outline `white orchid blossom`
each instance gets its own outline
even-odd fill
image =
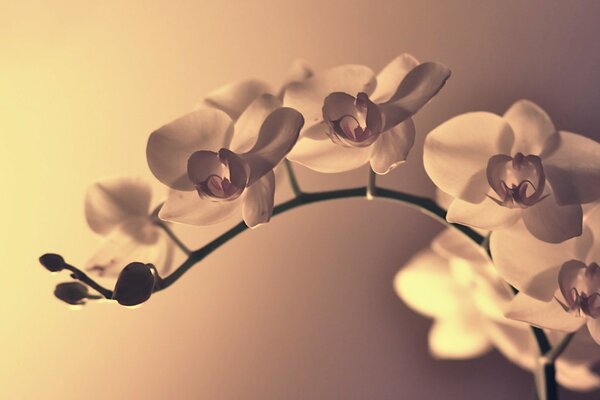
[[[468,239],[449,228],[436,237],[431,246],[412,257],[396,276],[394,284],[397,293],[410,308],[435,320],[429,332],[429,347],[433,356],[445,359],[466,359],[480,356],[494,348],[498,349],[507,359],[525,369],[534,370],[539,353],[529,325],[507,319],[504,314],[510,304],[512,295],[482,251]],[[600,387],[600,377],[590,370],[591,363],[600,359],[600,350],[586,332],[579,332],[557,362],[557,377],[561,384],[575,390],[590,390]],[[557,332],[547,332],[551,342],[558,343],[564,334]]]
[[[85,202],[85,214],[88,225],[95,232],[107,238],[92,257],[88,261],[86,265],[87,270],[100,276],[112,277],[116,278],[124,267],[131,262],[138,261],[154,264],[161,275],[165,275],[171,269],[174,244],[162,230],[153,223],[151,204],[152,196],[152,190],[149,184],[140,178],[118,177],[100,181],[91,186],[86,193]]]
[[[476,112],[464,114],[451,119],[433,130],[426,138],[424,152],[424,165],[429,176],[439,188],[454,198],[448,210],[447,220],[487,230],[503,229],[522,219],[528,230],[539,239],[549,242],[558,243],[581,234],[581,204],[592,202],[600,198],[600,144],[577,134],[563,131],[557,132],[550,118],[540,107],[529,101],[523,100],[517,102],[502,116],[487,112]]]
[[[498,270],[505,279],[520,291],[514,300],[508,314],[512,318],[528,322],[536,326],[568,332],[573,332],[586,324],[593,338],[600,344],[600,315],[599,311],[600,295],[600,249],[598,245],[600,238],[600,205],[588,209],[584,215],[584,227],[582,235],[557,245],[543,242],[530,235],[522,222],[517,223],[512,230],[493,232],[490,243],[492,254]]]
[[[272,95],[262,94],[245,109],[235,123],[227,113],[218,109],[210,108],[196,110],[154,131],[149,138],[147,148],[147,158],[150,169],[159,181],[171,188],[167,199],[159,214],[160,218],[169,221],[195,225],[206,225],[222,221],[242,207],[243,220],[251,227],[268,222],[272,214],[275,185],[273,169],[286,155],[296,142],[300,130],[303,124],[303,117],[295,110],[281,106],[281,102]]]
[[[284,94],[284,104],[299,110],[306,118],[306,126],[298,143],[289,155],[289,159],[319,172],[341,172],[355,169],[369,162],[376,173],[385,174],[405,160],[414,143],[415,127],[411,117],[440,90],[450,75],[450,70],[442,64],[429,62],[421,64],[411,55],[402,54],[385,67],[376,77],[369,67],[358,65],[339,66],[316,74],[311,78],[289,84]]]

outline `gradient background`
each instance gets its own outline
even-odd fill
[[[591,1],[387,1],[167,1],[40,2],[0,0],[0,146],[2,227],[0,231],[0,399],[400,399],[527,399],[531,394],[531,377],[494,354],[470,362],[436,361],[427,354],[426,335],[430,322],[408,310],[394,294],[391,280],[403,261],[427,243],[440,226],[397,204],[351,200],[309,206],[275,218],[268,226],[243,234],[206,259],[173,287],[135,311],[105,304],[92,304],[75,313],[53,298],[53,286],[68,276],[47,274],[37,263],[37,256],[48,251],[63,252],[72,263],[82,265],[101,240],[86,228],[82,203],[86,186],[99,178],[119,174],[150,176],[145,160],[145,142],[150,131],[188,111],[204,93],[229,81],[255,76],[279,84],[293,58],[303,57],[318,69],[349,62],[364,63],[377,70],[405,50],[422,60],[439,60],[453,68],[453,75],[443,92],[416,117],[419,140],[406,165],[381,180],[388,186],[422,194],[433,193],[420,159],[423,134],[449,117],[471,110],[503,111],[514,101],[523,97],[534,100],[549,112],[558,127],[599,138],[600,3]],[[299,168],[302,187],[311,190],[359,185],[365,181],[366,170],[336,175],[321,175]],[[202,245],[236,221],[208,228],[177,228],[190,244]],[[569,392],[566,399],[596,399],[600,394],[576,395]]]

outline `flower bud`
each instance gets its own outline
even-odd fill
[[[57,285],[55,289],[54,294],[57,298],[69,304],[74,305],[79,305],[86,304],[84,300],[88,298],[88,290],[87,286],[77,282],[65,282]]]
[[[132,262],[125,267],[120,273],[114,290],[113,297],[119,304],[126,306],[132,306],[140,304],[148,300],[153,292],[155,287],[156,282],[155,267],[151,264],[146,264],[139,262]]]
[[[51,253],[43,254],[39,259],[40,263],[47,269],[52,272],[56,272],[60,271],[64,268],[65,262],[64,258],[60,255]]]

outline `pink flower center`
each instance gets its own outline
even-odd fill
[[[234,153],[226,149],[222,149],[218,152],[206,151],[198,151],[192,154],[188,161],[188,177],[193,183],[200,197],[215,201],[224,201],[233,200],[239,197],[245,189],[247,181],[247,174],[246,169],[238,156]]]
[[[499,198],[488,196],[499,205],[510,208],[527,208],[537,203],[548,196],[543,196],[545,185],[545,176],[541,160],[538,156],[532,155],[525,155],[518,153],[513,157],[501,154],[496,155],[490,158],[486,172],[488,182]]]
[[[356,98],[355,105],[356,110],[353,115],[347,114],[334,121],[329,121],[331,128],[330,136],[333,141],[347,147],[366,147],[373,143],[377,138],[379,134],[379,130],[369,125],[370,120],[374,117],[374,114],[378,112],[375,105],[373,104],[365,93],[359,93]]]
[[[595,319],[600,316],[600,266],[596,263],[592,263],[588,266],[578,261],[572,260],[563,264],[559,273],[559,287],[565,301],[564,303],[557,299],[565,311],[575,313],[580,316],[587,316]]]

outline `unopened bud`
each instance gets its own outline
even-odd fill
[[[125,267],[120,273],[114,290],[113,297],[119,304],[126,306],[132,306],[140,304],[148,300],[154,291],[157,278],[155,274],[155,267],[151,264],[146,264],[139,262],[132,262]]]
[[[79,305],[86,304],[84,300],[88,298],[88,290],[87,286],[77,282],[65,282],[57,285],[54,292],[55,296],[59,299],[69,304],[74,305]]]
[[[64,268],[65,262],[64,258],[60,255],[51,253],[43,254],[39,259],[40,263],[47,269],[52,272],[56,272],[60,271]]]

